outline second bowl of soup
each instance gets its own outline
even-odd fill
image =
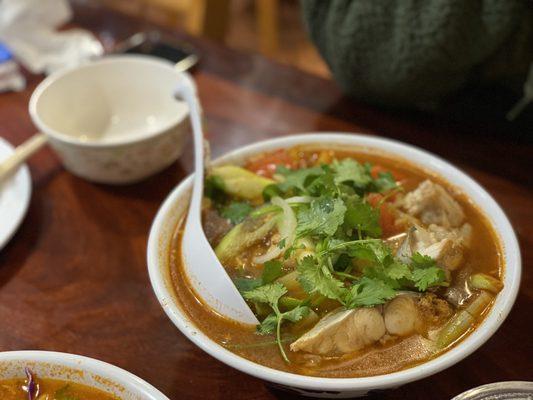
[[[507,219],[493,199],[469,177],[444,161],[418,149],[392,141],[365,136],[332,134],[309,134],[276,139],[247,146],[215,161],[207,176],[202,219],[206,235],[230,277],[261,322],[258,326],[245,326],[223,318],[208,308],[189,285],[181,252],[182,218],[186,208],[190,179],[181,183],[163,204],[153,224],[148,247],[148,262],[154,290],[168,315],[182,332],[213,356],[238,369],[305,394],[350,396],[365,394],[368,390],[392,387],[435,373],[467,356],[491,336],[504,319],[514,301],[520,277],[520,261],[516,239]]]
[[[13,351],[0,353],[0,399],[5,400],[149,400],[169,400],[166,396],[145,381],[126,371],[107,363],[86,357],[65,353],[41,351]]]

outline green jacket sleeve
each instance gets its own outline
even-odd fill
[[[525,0],[321,0],[302,0],[304,18],[312,40],[329,66],[335,79],[345,92],[368,102],[384,104],[430,108],[446,97],[469,83],[495,82],[512,85],[519,89],[524,82],[529,64],[533,61],[533,1]]]

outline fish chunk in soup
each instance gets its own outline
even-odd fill
[[[391,158],[336,149],[318,149],[308,146],[259,155],[250,159],[244,166],[230,165],[212,168],[206,180],[203,221],[207,236],[228,273],[260,321],[257,327],[244,326],[216,315],[202,303],[188,284],[181,262],[179,226],[170,253],[171,274],[181,306],[207,335],[228,349],[250,360],[278,369],[308,375],[332,377],[354,377],[390,373],[428,360],[447,350],[475,329],[485,316],[501,287],[502,261],[499,243],[488,221],[471,202],[442,179],[404,161]]]

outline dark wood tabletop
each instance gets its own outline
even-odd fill
[[[270,388],[267,384],[224,365],[197,348],[182,335],[162,311],[149,282],[146,263],[146,247],[149,227],[163,199],[192,168],[189,152],[165,171],[141,183],[124,187],[93,184],[67,173],[53,152],[47,148],[32,157],[29,163],[34,191],[28,213],[18,232],[0,254],[0,351],[34,349],[68,352],[94,357],[122,367],[148,381],[172,399],[287,399],[293,396]],[[481,121],[468,122],[419,113],[381,110],[343,97],[332,81],[309,75],[299,70],[272,62],[258,55],[232,51],[222,46],[176,32],[175,37],[193,42],[202,59],[194,74],[205,113],[208,133],[215,156],[247,143],[286,134],[315,131],[360,132],[398,139],[421,147],[448,159],[479,181],[496,199],[508,215],[519,237],[523,260],[523,275],[521,289],[512,312],[497,333],[475,353],[451,368],[428,378],[375,396],[384,399],[448,399],[469,388],[491,382],[509,380],[533,380],[533,344],[531,337],[533,314],[533,254],[532,147],[530,141],[499,133],[497,126]],[[0,94],[0,136],[17,146],[35,132],[27,111],[29,96],[42,77],[28,75],[28,87],[24,92]],[[77,6],[73,24],[88,28],[107,41],[123,39],[140,28],[140,22],[103,9]]]

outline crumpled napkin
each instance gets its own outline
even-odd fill
[[[57,28],[69,21],[73,13],[67,0],[0,0],[0,41],[7,45],[18,61],[32,73],[44,73],[48,74],[64,67],[79,65],[87,60],[101,56],[104,51],[102,44],[89,32],[81,29],[72,29],[64,31],[57,31]]]

